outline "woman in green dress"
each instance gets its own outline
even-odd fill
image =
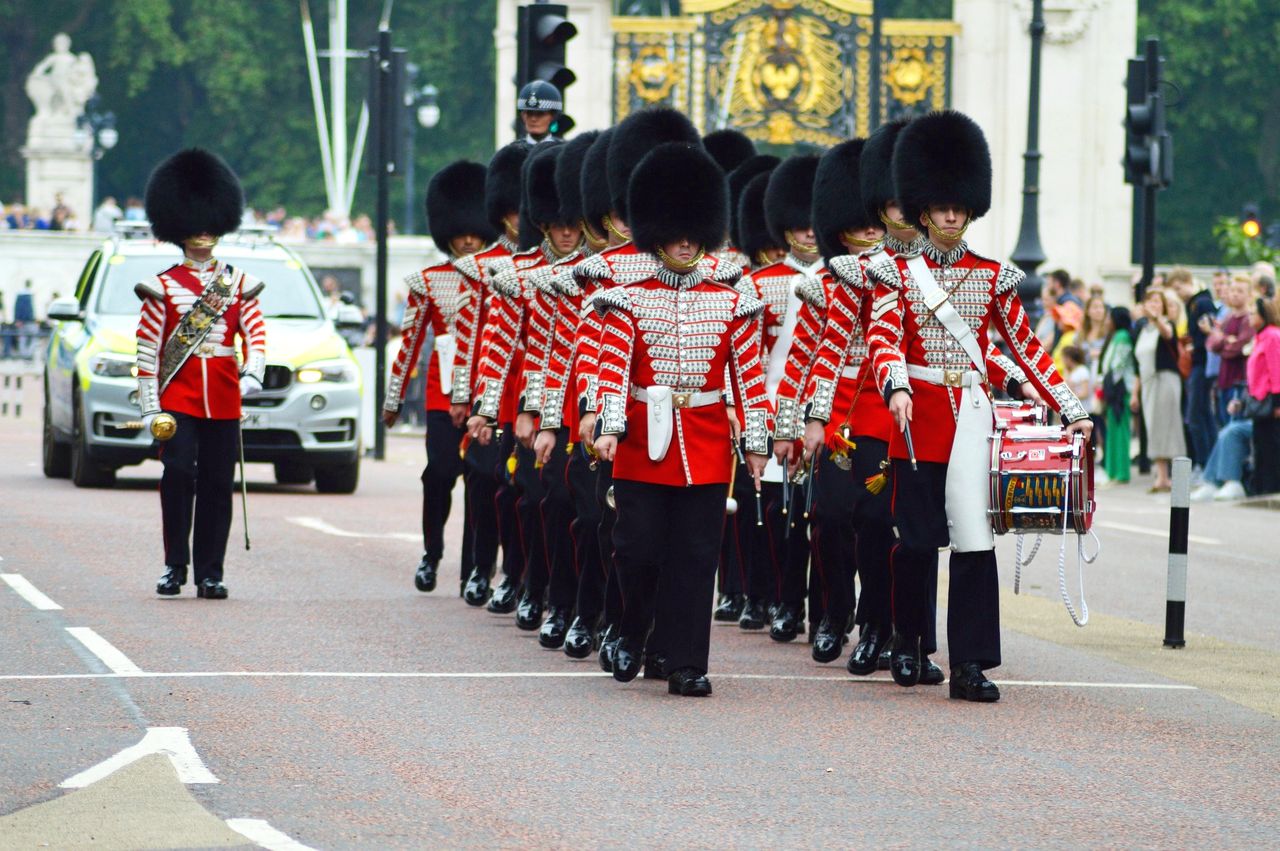
[[[1105,442],[1103,448],[1103,468],[1108,479],[1115,482],[1128,482],[1130,478],[1130,399],[1137,376],[1132,333],[1132,317],[1127,307],[1112,307],[1107,320],[1108,334],[1100,359],[1098,374],[1101,378],[1105,423]]]

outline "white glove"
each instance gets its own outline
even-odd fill
[[[151,412],[143,415],[142,419],[143,427],[142,431],[149,439],[152,435],[151,428],[152,424],[158,416],[160,412]]]
[[[241,398],[249,398],[258,395],[262,389],[262,384],[257,378],[249,374],[241,375],[239,386]]]

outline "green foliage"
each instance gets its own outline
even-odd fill
[[[1240,218],[1225,216],[1218,219],[1212,230],[1220,248],[1222,262],[1229,265],[1248,265],[1260,261],[1266,261],[1275,264],[1280,263],[1280,249],[1267,245],[1261,236],[1250,238],[1242,232]]]

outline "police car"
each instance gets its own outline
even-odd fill
[[[215,252],[218,258],[261,279],[266,285],[259,300],[267,329],[267,365],[262,393],[243,401],[243,437],[246,462],[273,463],[276,481],[282,484],[314,484],[323,493],[353,493],[358,484],[361,449],[360,417],[361,375],[356,361],[339,331],[361,326],[360,311],[345,304],[334,319],[328,317],[312,274],[294,253],[264,233],[241,232],[224,237]],[[47,314],[54,323],[44,374],[43,471],[50,478],[70,477],[78,487],[104,487],[114,485],[117,469],[156,457],[158,448],[140,426],[136,374],[136,328],[141,307],[133,285],[166,269],[181,258],[173,246],[154,241],[143,223],[124,227],[92,253],[81,274],[74,296],[53,301]]]

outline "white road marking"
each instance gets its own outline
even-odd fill
[[[60,788],[82,788],[99,780],[143,757],[156,753],[162,754],[170,759],[181,782],[185,784],[215,784],[220,782],[203,763],[190,741],[187,729],[180,727],[149,727],[142,740],[98,764],[75,775],[60,784]]]
[[[96,656],[116,675],[136,675],[144,672],[119,650],[89,627],[66,627],[67,631],[78,640],[92,653]]]
[[[142,672],[127,675],[99,674],[0,675],[0,681],[23,680],[102,679],[125,676],[136,679],[252,678],[383,679],[609,679],[611,674],[596,671],[574,672],[430,672],[246,671],[210,672]],[[999,685],[1060,688],[1083,688],[1153,690],[1200,690],[1196,686],[1181,684],[998,680]],[[891,679],[882,677],[855,678],[840,676],[731,673],[712,672],[709,677],[717,679],[797,681],[884,685],[893,683]]]
[[[234,831],[248,838],[261,847],[273,851],[313,851],[315,850],[298,842],[282,832],[272,827],[266,820],[242,818],[226,819],[226,824]]]
[[[1094,525],[1098,527],[1168,539],[1168,529],[1163,530],[1129,524],[1106,521],[1095,521]],[[1222,546],[1224,542],[1219,539],[1188,534],[1188,541],[1207,546]]]
[[[405,541],[417,541],[421,539],[421,533],[370,533],[349,531],[337,527],[320,518],[303,516],[287,518],[289,522],[302,527],[333,536],[349,538],[366,538],[385,539]]]
[[[41,592],[28,580],[20,574],[6,574],[0,574],[0,578],[25,600],[38,610],[62,610],[62,607]]]

